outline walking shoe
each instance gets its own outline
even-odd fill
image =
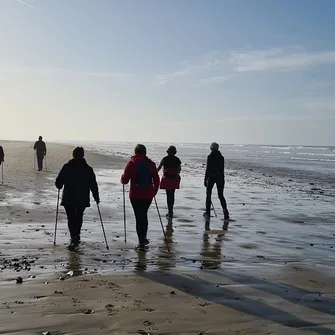
[[[79,248],[79,244],[74,242],[71,242],[69,246],[66,248],[70,251],[75,251]]]
[[[224,220],[228,220],[227,221],[230,219],[228,210],[226,209],[222,212],[224,212]]]
[[[146,248],[144,244],[139,244],[134,248],[138,251],[146,251]]]
[[[149,244],[150,243],[148,239],[146,238],[144,238],[143,241],[143,243],[140,243],[145,246]]]

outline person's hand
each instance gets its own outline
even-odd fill
[[[100,199],[95,199],[96,203],[99,204],[100,203]]]

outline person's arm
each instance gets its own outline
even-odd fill
[[[35,149],[36,151],[37,143],[36,141],[33,147],[34,151]]]
[[[66,165],[65,164],[59,173],[57,179],[56,177],[55,185],[59,190],[62,189],[65,183],[66,167]]]
[[[204,182],[204,186],[207,187],[207,182],[209,174],[209,164],[210,160],[209,159],[209,155],[207,158],[206,168]]]
[[[157,172],[159,172],[163,166],[164,164],[164,158],[163,158],[160,163],[157,169]]]
[[[128,162],[125,168],[123,175],[121,177],[121,184],[123,184],[124,185],[129,183],[131,175],[131,170],[132,162],[130,162],[132,161]]]
[[[178,174],[180,174],[181,170],[181,166],[182,162],[180,160],[179,158]]]
[[[152,164],[152,173],[154,189],[154,195],[155,197],[159,189],[160,181],[160,180],[157,169],[156,170],[156,165],[153,161]]]
[[[46,156],[47,152],[46,145],[44,142],[44,156]]]
[[[96,176],[93,170],[94,169],[91,169],[90,174],[91,174],[90,179],[90,189],[92,193],[93,197],[97,204],[101,203],[100,202],[99,191],[98,185],[96,180]]]

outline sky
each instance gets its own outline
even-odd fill
[[[335,1],[330,0],[62,0],[0,0],[0,138],[10,140],[34,140],[41,134],[46,141],[61,140],[154,142],[183,142],[206,143],[214,141],[224,144],[278,144],[335,145],[335,22],[333,18]]]

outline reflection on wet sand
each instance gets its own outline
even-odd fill
[[[160,270],[168,270],[174,267],[175,267],[175,251],[173,238],[173,234],[174,230],[173,227],[173,220],[172,218],[168,218],[168,222],[165,231],[165,235],[170,249],[170,253],[168,252],[164,235],[163,234],[162,242],[159,246],[158,252],[157,267]]]
[[[147,252],[138,251],[137,254],[137,261],[135,262],[134,269],[136,271],[145,271],[147,268]]]
[[[210,239],[213,234],[210,229],[210,223],[207,219],[205,225],[205,230],[203,234],[203,242],[201,252],[200,252],[202,268],[205,269],[217,269],[221,267],[221,256],[222,258],[221,251],[222,241],[228,229],[229,222],[225,222],[222,230],[218,232],[216,239],[215,237],[215,242],[211,245]]]
[[[72,277],[73,276],[81,276],[83,273],[82,265],[82,261],[81,257],[80,252],[76,252],[70,251],[68,253],[68,262],[66,267],[67,271],[72,271],[73,273]]]

